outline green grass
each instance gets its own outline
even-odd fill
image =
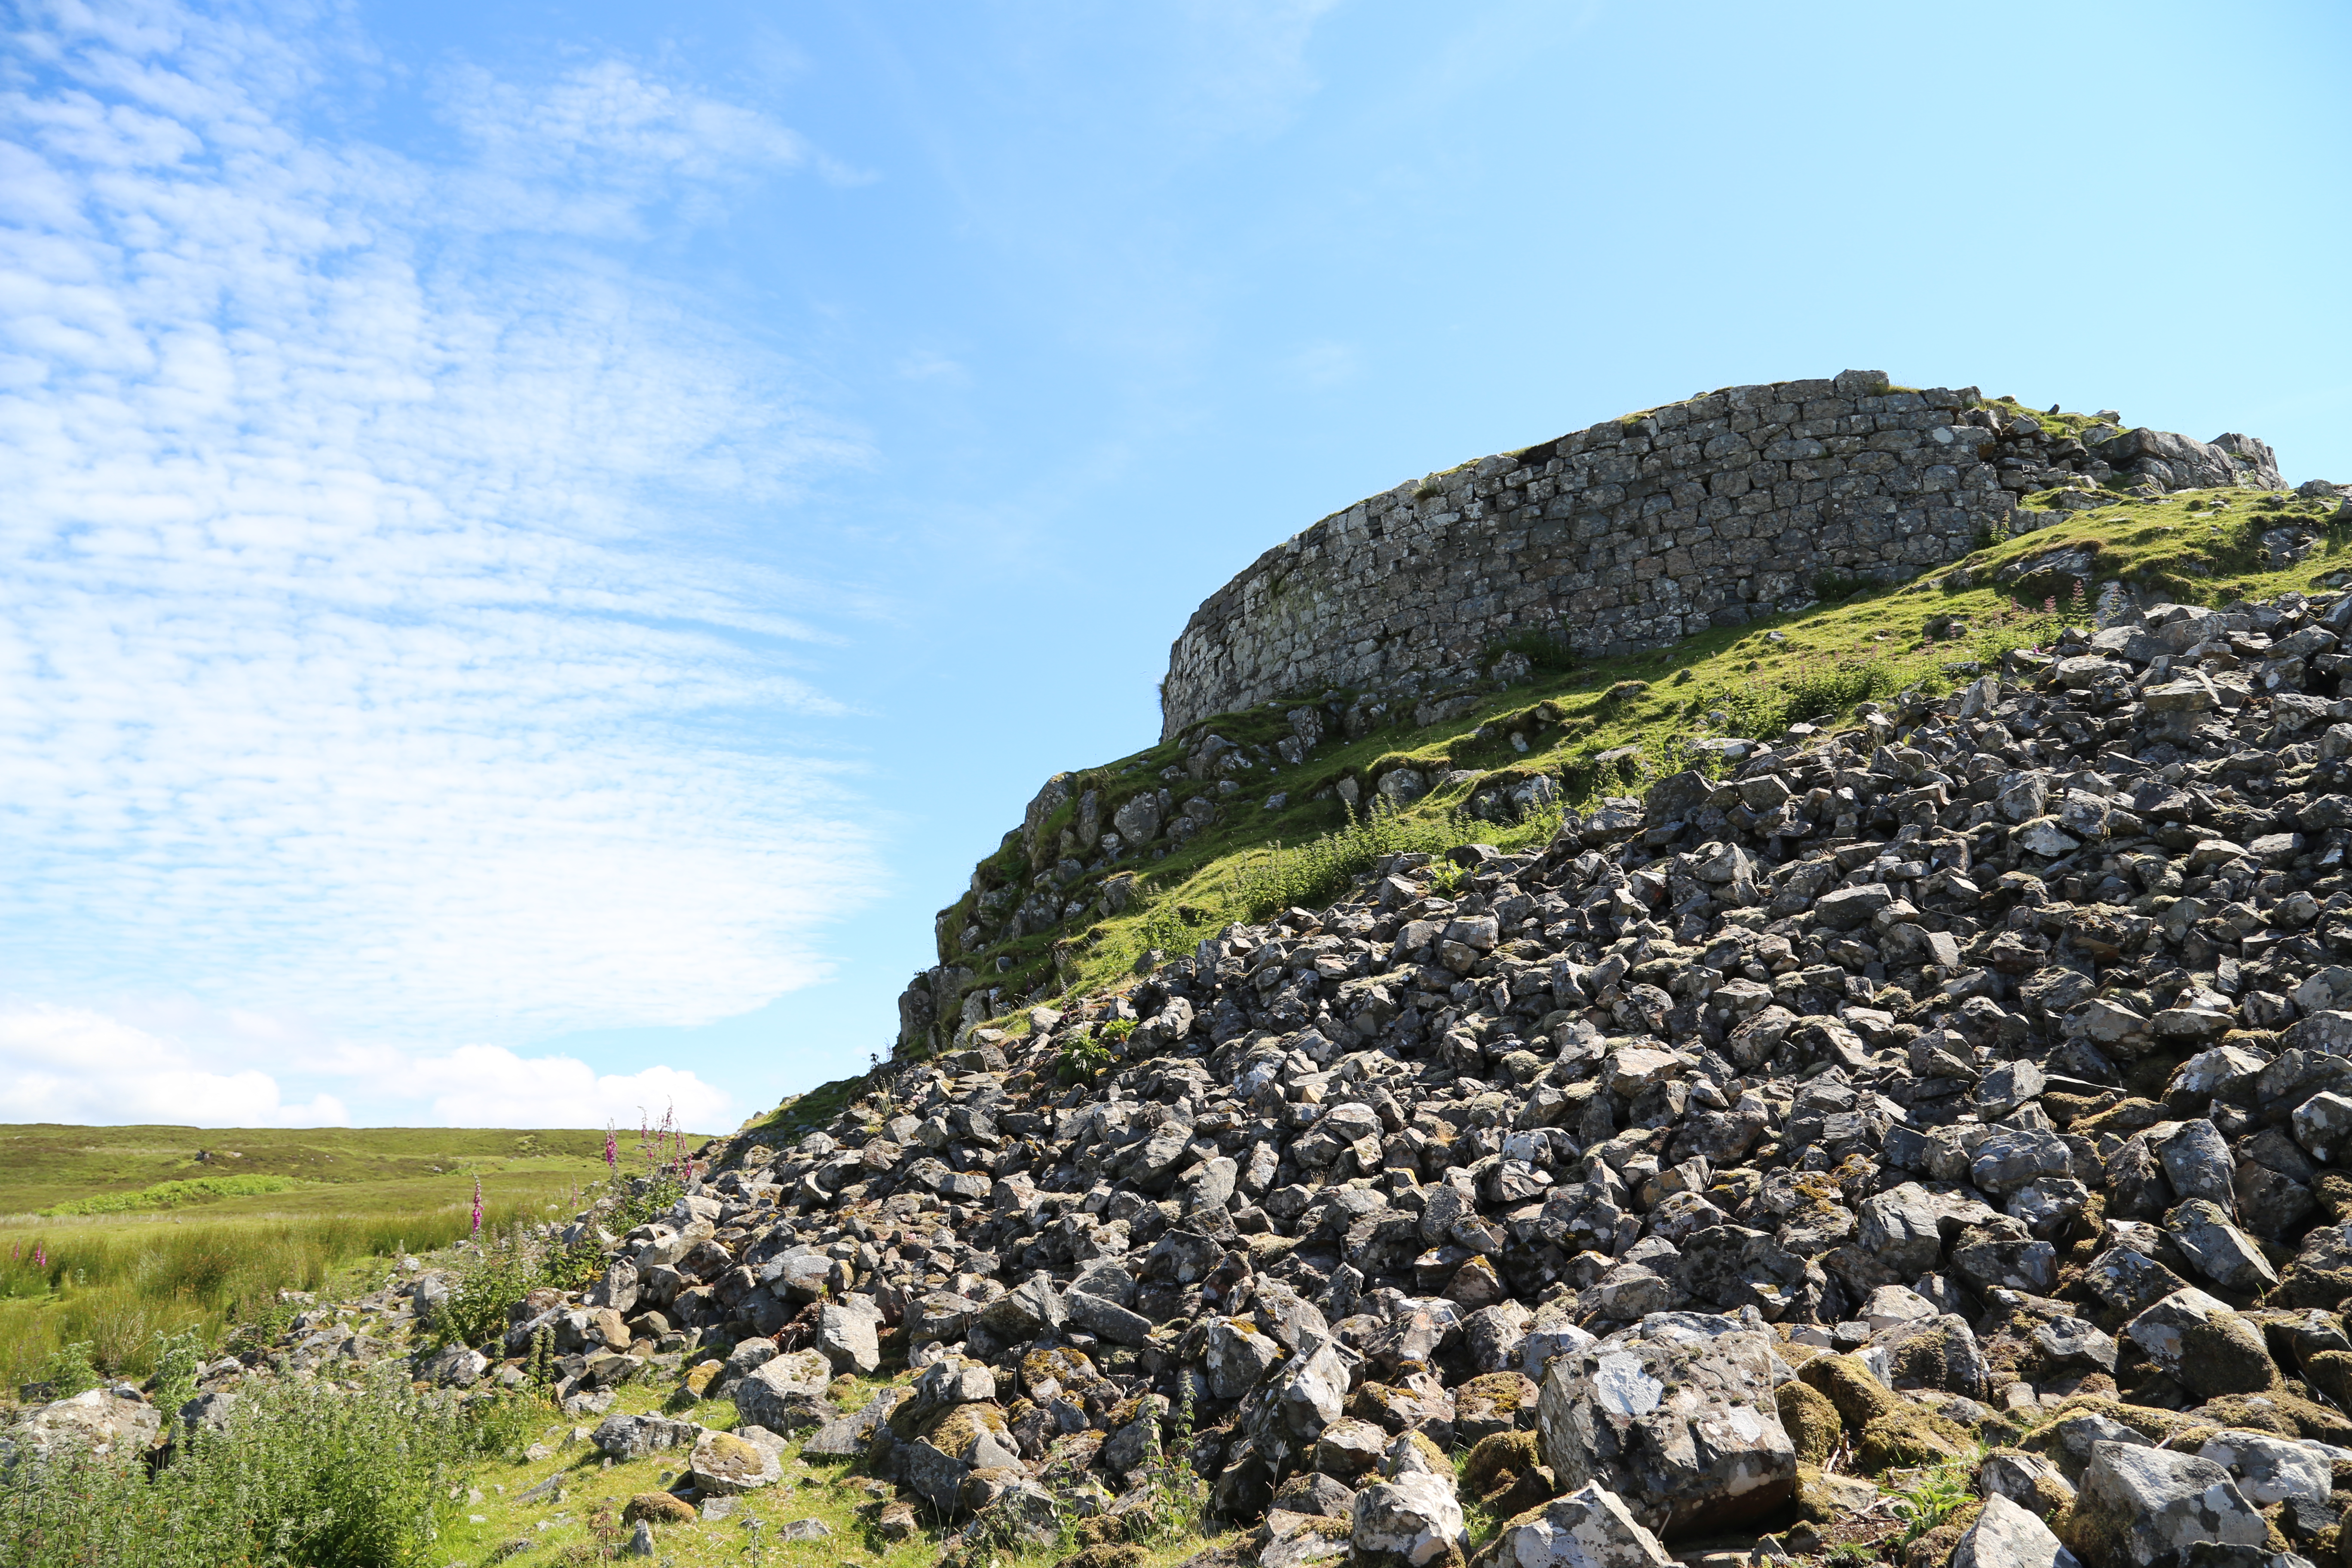
[[[205,1130],[171,1127],[95,1128],[35,1124],[0,1126],[0,1207],[18,1212],[0,1224],[0,1399],[40,1376],[67,1348],[82,1344],[98,1372],[142,1378],[153,1370],[157,1336],[191,1333],[215,1349],[235,1328],[282,1317],[279,1291],[362,1290],[382,1277],[394,1253],[441,1247],[469,1235],[475,1179],[480,1179],[488,1229],[571,1214],[573,1195],[604,1175],[604,1131],[422,1129]],[[196,1205],[148,1208],[146,1196],[170,1184],[212,1188]],[[131,1203],[121,1211],[40,1216],[33,1208]],[[622,1136],[625,1173],[640,1167],[634,1132]]]
[[[399,1186],[404,1194],[394,1208],[409,1203],[408,1194],[436,1185],[469,1192],[472,1174],[586,1171],[600,1161],[604,1133],[589,1130],[530,1131],[429,1128],[208,1129],[173,1126],[89,1126],[0,1123],[0,1215],[26,1214],[97,1195],[141,1191],[163,1183],[226,1176],[271,1175],[318,1184],[324,1190],[304,1194],[303,1212],[345,1207],[362,1211],[384,1207],[383,1195]],[[281,1205],[240,1205],[247,1210],[285,1206]],[[634,1132],[622,1139],[633,1150]]]
[[[165,1182],[135,1192],[107,1194],[58,1205],[39,1211],[44,1217],[122,1214],[179,1207],[223,1198],[281,1194],[300,1185],[298,1178],[263,1174],[242,1174]]]
[[[2323,578],[2352,569],[2352,530],[2337,528],[2298,566],[2273,568],[2260,556],[2259,533],[2292,521],[2323,529],[2335,502],[2276,502],[2259,491],[2189,491],[2145,503],[2117,496],[2095,510],[2056,511],[2054,494],[2028,498],[2034,518],[2057,520],[1900,586],[1829,583],[1842,596],[1771,620],[1702,633],[1663,650],[1566,668],[1555,659],[1528,685],[1490,692],[1470,714],[1423,729],[1383,729],[1351,742],[1328,741],[1301,767],[1244,773],[1241,795],[1216,798],[1213,785],[1183,776],[1165,784],[1179,804],[1196,793],[1218,799],[1223,819],[1164,858],[1136,858],[1075,884],[1064,896],[1091,900],[1104,874],[1137,873],[1140,898],[1116,916],[1098,903],[1076,921],[952,954],[972,974],[966,990],[1003,986],[1008,1004],[995,1026],[1025,1028],[1011,1001],[1041,993],[1066,996],[1126,984],[1146,949],[1180,952],[1232,921],[1261,918],[1287,903],[1325,903],[1391,847],[1435,850],[1471,841],[1508,848],[1545,841],[1558,821],[1550,811],[1511,825],[1475,822],[1461,812],[1476,791],[1546,773],[1557,781],[1564,805],[1581,809],[1691,763],[1690,742],[1712,736],[1773,737],[1795,721],[1840,719],[1863,700],[1951,690],[2016,648],[2043,646],[2072,620],[2074,579],[2043,573],[2015,587],[1992,582],[2000,567],[2064,546],[2095,546],[2084,595],[2116,578],[2206,605],[2323,586]],[[1239,743],[1268,743],[1288,732],[1288,700],[1210,719],[1134,755],[1072,775],[1072,795],[1098,790],[1105,819],[1128,796],[1163,786],[1159,774],[1210,731]],[[1350,816],[1328,788],[1349,777],[1363,791],[1391,767],[1476,771],[1476,780],[1433,794],[1389,821]],[[982,884],[1003,886],[1017,904],[1034,876],[1013,833],[981,866]],[[2086,416],[2047,416],[1998,399],[2003,410],[2073,434]],[[974,894],[944,910],[952,931],[972,918]],[[1073,804],[1045,824],[1048,842],[1074,815]],[[1288,797],[1278,810],[1262,805],[1276,790]]]

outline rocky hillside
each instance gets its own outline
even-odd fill
[[[1541,847],[1398,855],[1330,906],[1223,930],[1128,989],[1034,1016],[1031,1034],[886,1070],[824,1128],[786,1142],[754,1131],[706,1149],[695,1190],[625,1235],[592,1212],[574,1229],[607,1259],[586,1290],[521,1296],[481,1342],[416,1358],[415,1374],[451,1384],[546,1375],[564,1410],[589,1419],[647,1379],[730,1400],[734,1434],[646,1414],[607,1417],[591,1436],[613,1458],[684,1448],[677,1495],[737,1497],[790,1454],[842,1457],[955,1532],[947,1546],[1061,1533],[1074,1511],[1119,1519],[1171,1447],[1206,1482],[1227,1561],[1654,1563],[1768,1531],[1792,1554],[1851,1548],[1913,1564],[2074,1557],[2093,1567],[2336,1558],[2352,1451],[2352,1169],[2351,701],[2338,697],[2352,595],[2261,603],[2117,613],[1933,700],[1864,706],[1855,723],[1756,746],[1717,777],[1691,770],[1564,821]],[[351,1331],[301,1321],[276,1353],[205,1370],[208,1385],[366,1354]],[[444,1285],[374,1301],[390,1322],[442,1309]]]
[[[1373,821],[1431,846],[1273,860],[1217,803],[1125,889],[1157,941],[1097,969],[1066,936],[1059,984],[915,1021],[899,1058],[698,1152],[680,1189],[641,1179],[520,1248],[419,1264],[362,1300],[316,1307],[202,1368],[187,1421],[226,1425],[256,1390],[385,1365],[469,1401],[541,1396],[566,1418],[443,1537],[468,1563],[633,1549],[685,1555],[724,1517],[862,1538],[902,1563],[1029,1555],[1081,1568],[1745,1564],[1757,1550],[1848,1567],[2152,1568],[2352,1563],[2352,595],[2324,584],[2348,518],[2340,492],[2165,491],[2038,513],[1940,575],[1598,672],[1490,665],[1469,691],[1334,698],[1262,763],[1244,713],[1162,743],[1189,784],[1265,775],[1395,806]],[[1012,840],[1027,864],[1132,812],[1137,761],[1051,789]],[[20,1455],[100,1427],[143,1447],[163,1415],[121,1387],[34,1412]],[[1213,925],[1166,915],[1214,874],[1234,889]],[[1412,700],[1414,727],[1350,733],[1346,714]],[[597,1543],[568,1534],[595,1488],[615,1494]],[[1633,750],[1602,763],[1581,748],[1632,733]],[[1822,667],[1878,673],[1809,689]]]

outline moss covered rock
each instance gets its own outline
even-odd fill
[[[637,1494],[630,1499],[624,1510],[624,1521],[632,1524],[646,1521],[656,1524],[690,1523],[697,1518],[696,1510],[683,1500],[669,1493],[655,1491]]]
[[[1462,1489],[1482,1501],[1515,1485],[1521,1477],[1541,1468],[1536,1437],[1532,1432],[1517,1430],[1483,1437],[1468,1453],[1461,1468]]]
[[[1934,1465],[1972,1458],[1977,1450],[1973,1438],[1957,1424],[1918,1407],[1906,1405],[1873,1418],[1855,1438],[1855,1465],[1865,1473],[1876,1474],[1886,1469]]]
[[[2321,1351],[2305,1357],[2303,1369],[2307,1381],[2321,1393],[2347,1408],[2352,1408],[2352,1352],[2338,1351]]]
[[[1825,1394],[1802,1382],[1790,1382],[1776,1389],[1776,1401],[1784,1426],[1795,1446],[1800,1458],[1807,1464],[1818,1466],[1834,1451],[1844,1432],[1839,1411]]]
[[[1474,1446],[1491,1436],[1510,1432],[1520,1426],[1522,1410],[1531,1416],[1538,1392],[1533,1382],[1519,1373],[1507,1371],[1481,1374],[1454,1391],[1454,1433],[1456,1443]]]
[[[1853,1476],[1827,1473],[1812,1464],[1801,1464],[1798,1470],[1796,1505],[1799,1517],[1815,1524],[1828,1524],[1854,1515],[1876,1504],[1882,1494],[1874,1484]]]
[[[1807,1362],[1799,1371],[1800,1382],[1827,1397],[1848,1431],[1858,1432],[1872,1420],[1902,1404],[1901,1397],[1873,1376],[1866,1364],[1853,1355],[1822,1355]]]

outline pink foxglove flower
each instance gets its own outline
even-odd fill
[[[471,1213],[471,1232],[473,1238],[478,1239],[480,1232],[483,1215],[482,1194],[480,1178],[477,1174],[474,1184],[474,1191]]]

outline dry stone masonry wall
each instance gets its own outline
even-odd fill
[[[2268,447],[2231,434],[2208,444],[2158,431],[2095,424],[2074,439],[1986,405],[1975,389],[1896,389],[1880,371],[1848,371],[1832,377],[1727,388],[1404,484],[1326,518],[1266,553],[1200,606],[1174,644],[1163,696],[1163,738],[1205,717],[1294,692],[1391,684],[1403,675],[1473,665],[1499,643],[1533,634],[1591,657],[1619,654],[1801,606],[1826,575],[1899,582],[1969,552],[1985,533],[2011,526],[2019,495],[2055,488],[2090,491],[2113,479],[2156,489],[2281,483]]]

